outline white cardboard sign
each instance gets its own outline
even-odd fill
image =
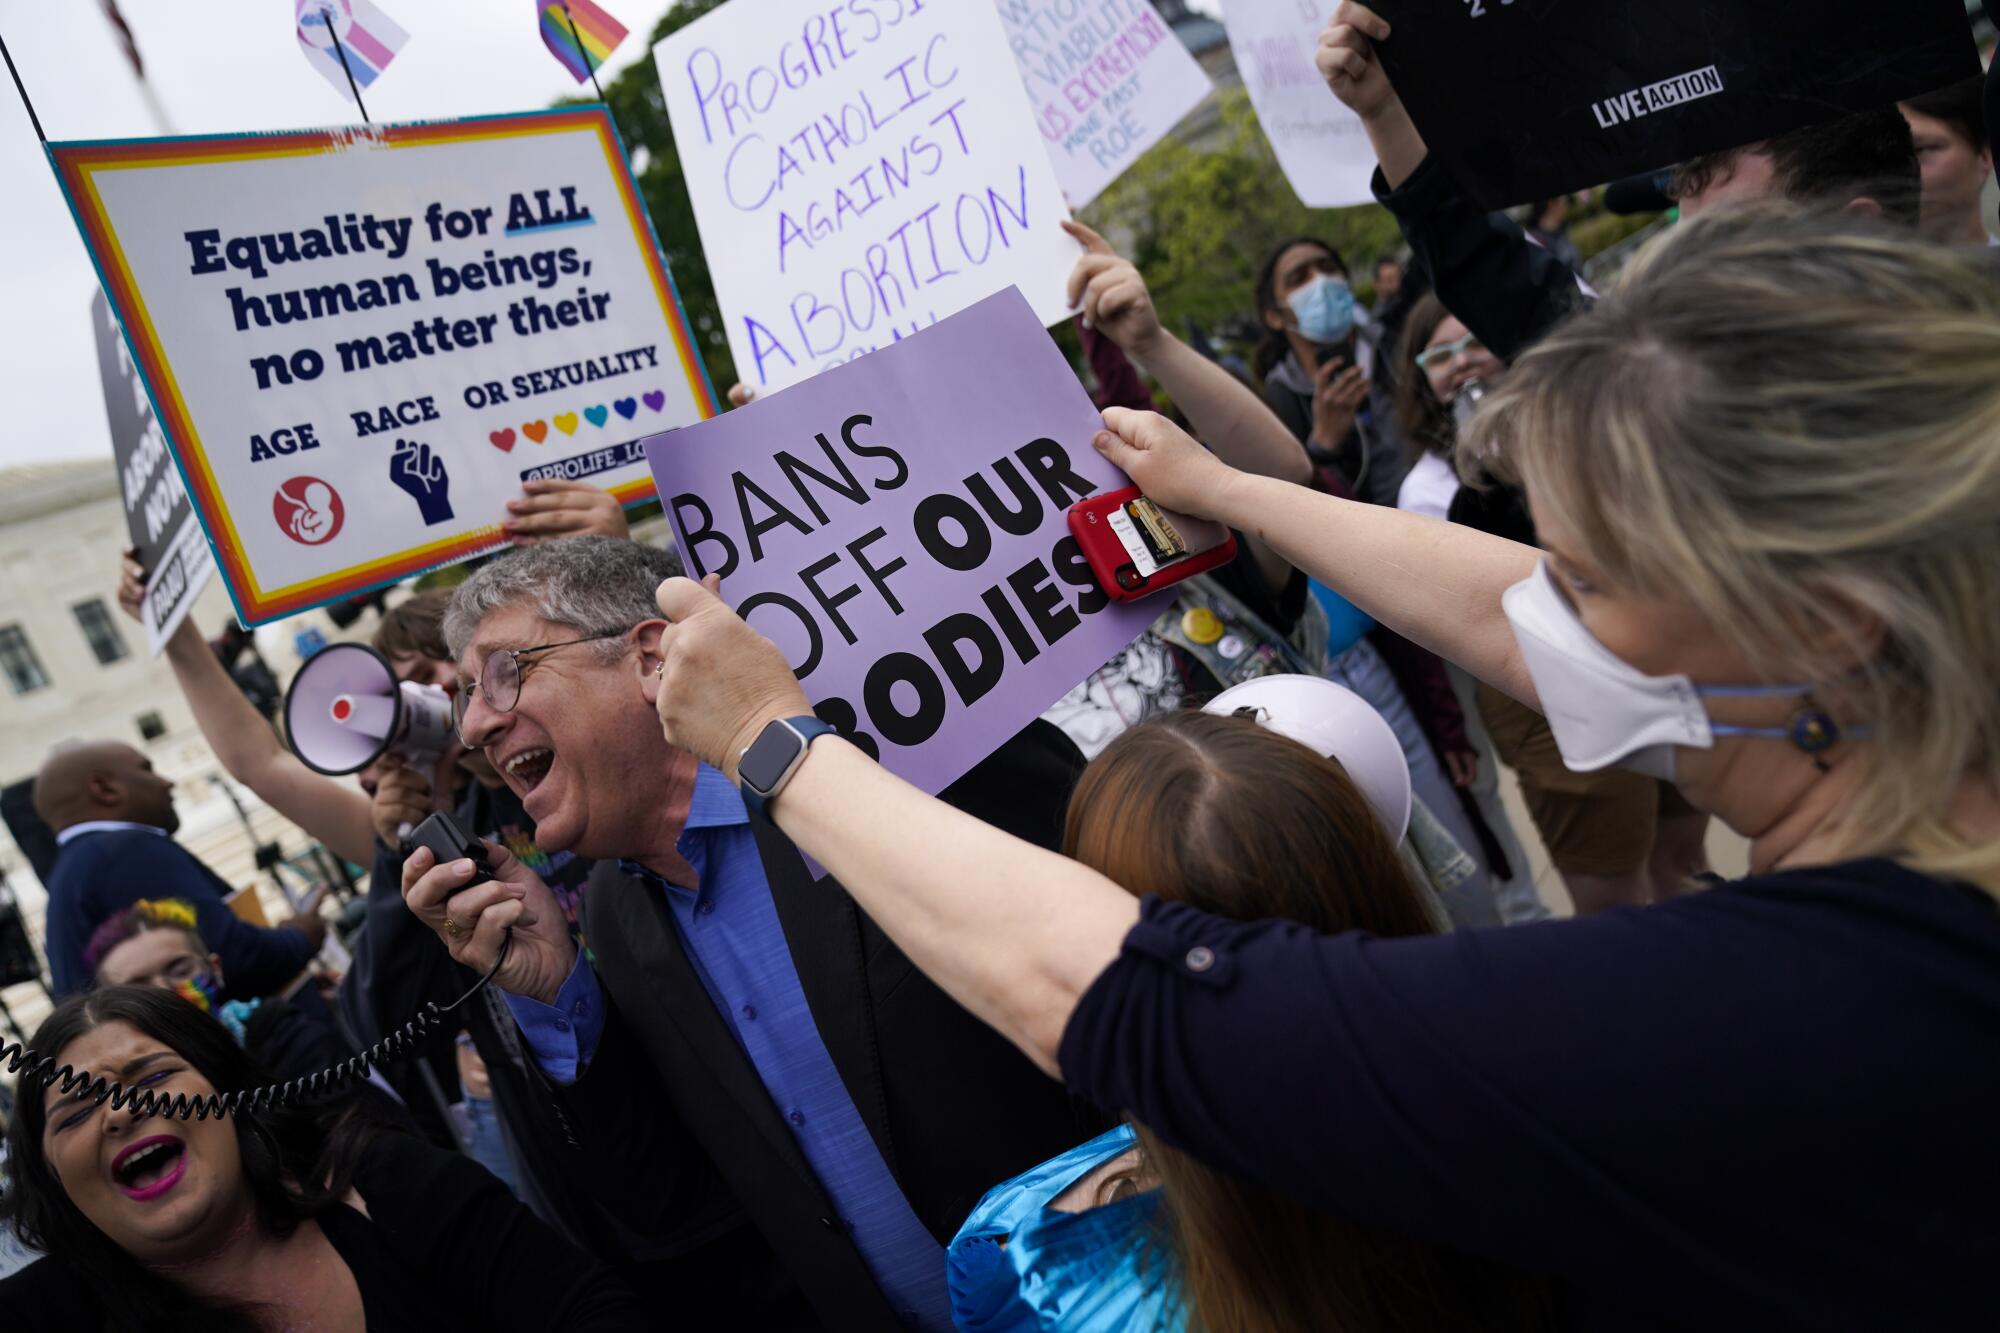
[[[1148,0],[999,0],[999,11],[1052,162],[1072,208],[1083,209],[1212,92],[1212,82]]]
[[[1015,64],[1003,57],[1008,38],[992,0],[733,0],[668,37],[654,49],[678,150],[739,376],[756,390],[780,388],[894,342],[1015,284],[1046,325],[1068,317],[1065,286],[1080,250],[1058,225],[1068,212]]]
[[[530,478],[561,477],[607,488],[629,504],[652,496],[639,438],[711,414],[713,401],[621,149],[601,106],[512,116],[260,135],[50,145],[49,151],[242,621],[255,626],[504,545],[506,505]]]
[[[1370,180],[1377,161],[1361,121],[1334,96],[1316,70],[1314,53],[1333,6],[1325,0],[1223,0],[1223,18],[1236,62],[1260,122],[1293,189],[1308,207],[1339,208],[1373,201]]]

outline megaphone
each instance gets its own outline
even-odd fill
[[[399,681],[389,661],[373,648],[357,643],[338,643],[322,649],[306,661],[293,680],[285,698],[285,728],[294,752],[311,770],[333,777],[357,772],[394,750],[414,768],[425,768],[442,754],[454,734],[451,696],[439,686]]]
[[[1393,729],[1372,706],[1354,692],[1330,680],[1314,676],[1278,674],[1253,679],[1221,692],[1202,711],[1225,716],[1242,716],[1340,763],[1373,809],[1392,839],[1400,843],[1407,829],[1413,802],[1408,762]]]

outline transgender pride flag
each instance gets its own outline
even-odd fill
[[[589,79],[593,71],[601,67],[629,31],[591,0],[535,0],[543,42],[579,84]]]
[[[408,40],[408,34],[368,0],[297,0],[297,38],[309,62],[345,97],[355,100],[348,81],[350,72],[355,86],[368,88]],[[344,53],[347,67],[343,72],[341,57]]]

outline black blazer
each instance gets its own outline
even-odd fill
[[[611,1012],[596,1060],[562,1099],[600,1198],[627,1227],[685,1255],[677,1277],[704,1284],[703,1300],[744,1328],[799,1323],[805,1306],[829,1329],[881,1329],[898,1323],[763,1084],[689,962],[662,894],[602,861],[586,889],[583,923]],[[756,836],[780,919],[820,1035],[884,1158],[917,1215],[941,1243],[948,1243],[984,1191],[1103,1129],[1103,1121],[922,975],[834,880],[813,881],[800,854],[774,827],[758,819]],[[1059,846],[1063,811],[1083,759],[1061,731],[1037,721],[942,794],[962,810],[1043,846]],[[740,1223],[746,1217],[776,1256],[747,1254]],[[675,1302],[684,1309],[690,1288],[681,1286]]]

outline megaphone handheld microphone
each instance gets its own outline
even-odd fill
[[[357,772],[393,750],[414,766],[433,761],[454,735],[450,696],[441,688],[400,681],[386,658],[366,645],[344,643],[321,649],[301,668],[285,698],[285,721],[293,750],[309,768],[332,777]],[[37,1082],[69,1094],[80,1088],[96,1103],[169,1119],[209,1119],[279,1107],[327,1094],[366,1075],[375,1065],[414,1053],[426,1037],[489,984],[507,959],[512,930],[504,934],[493,966],[459,998],[444,1006],[430,1001],[412,1020],[363,1052],[318,1073],[276,1085],[196,1097],[124,1085],[63,1064],[18,1042],[0,1041],[0,1066],[20,1075],[24,1092]],[[479,870],[458,892],[493,878],[484,847],[442,811],[415,827],[404,847],[405,857],[418,845],[431,849],[439,865],[470,857]]]
[[[393,749],[414,764],[441,754],[453,731],[450,698],[441,688],[398,681],[389,662],[371,647],[342,643],[319,651],[301,670],[286,698],[286,724],[296,754],[312,769],[329,775],[352,774]],[[19,1075],[24,1094],[35,1084],[58,1087],[67,1096],[79,1088],[97,1104],[163,1118],[205,1120],[275,1108],[328,1094],[368,1074],[373,1066],[414,1053],[435,1029],[456,1030],[446,1020],[490,983],[505,962],[511,943],[511,928],[503,937],[493,966],[461,996],[445,1006],[430,1001],[410,1022],[359,1054],[320,1072],[280,1084],[196,1097],[124,1085],[55,1061],[20,1042],[0,1041],[0,1066]],[[464,831],[448,813],[435,813],[412,831],[402,850],[406,858],[418,845],[430,849],[439,865],[470,857],[479,869],[457,893],[493,878],[484,846]]]
[[[436,865],[445,865],[461,859],[472,859],[476,868],[473,877],[456,892],[461,892],[492,879],[493,868],[482,843],[468,834],[451,814],[440,811],[429,816],[407,836],[400,850],[405,860],[420,847],[430,850]]]
[[[293,751],[311,770],[334,777],[357,772],[393,751],[414,767],[425,767],[442,754],[454,734],[450,695],[440,687],[399,680],[389,660],[372,648],[355,642],[330,645],[312,656],[299,670],[285,698],[285,728]]]

